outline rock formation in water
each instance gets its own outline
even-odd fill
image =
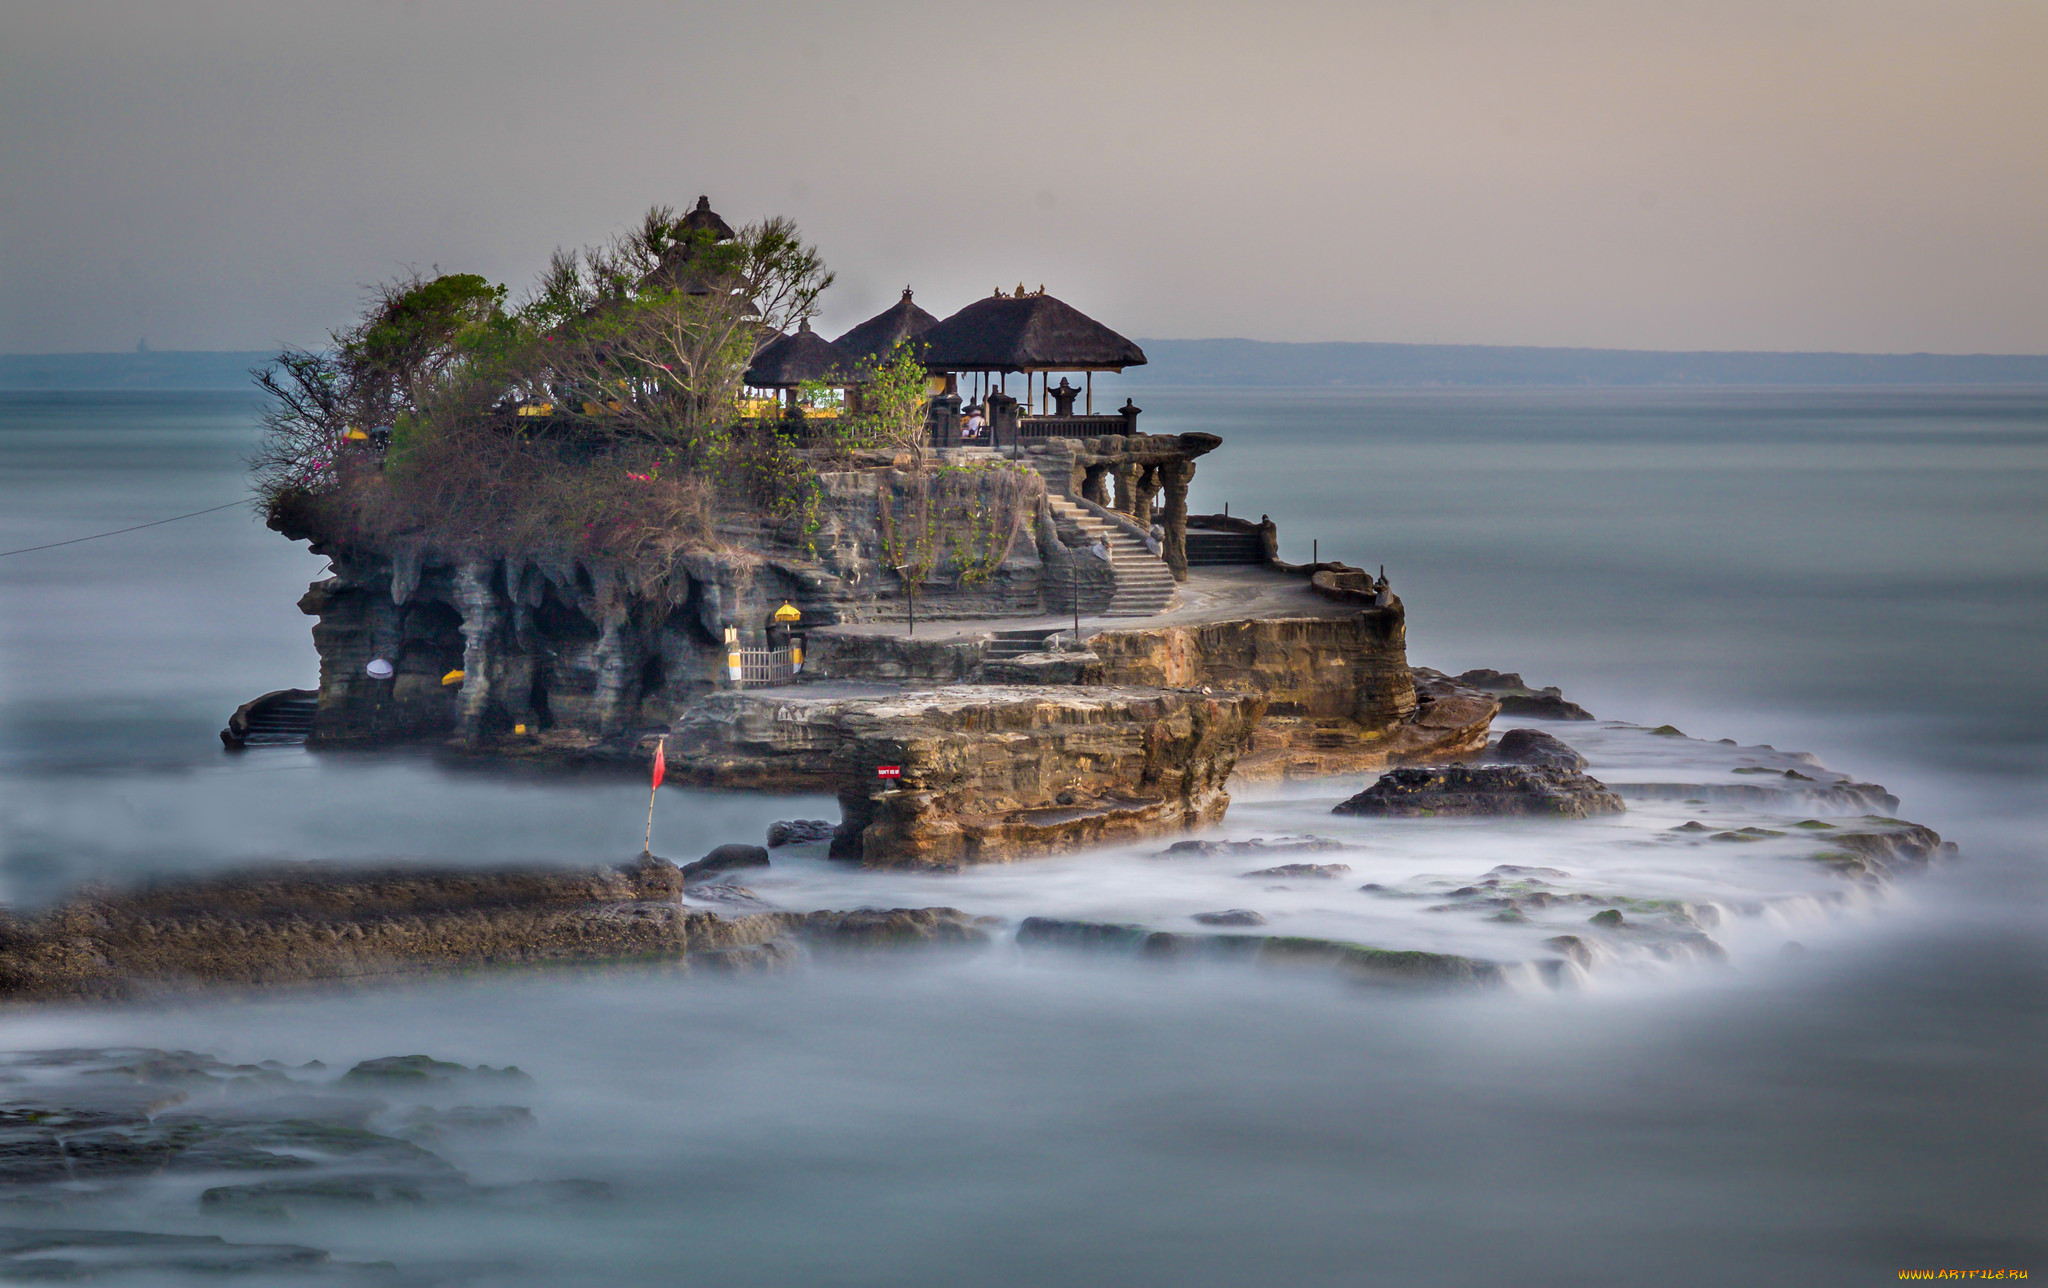
[[[677,721],[666,748],[672,773],[680,780],[768,790],[833,790],[843,811],[832,853],[874,865],[933,866],[1006,860],[1140,835],[1189,830],[1220,820],[1228,800],[1224,785],[1264,706],[1256,695],[1119,687],[1020,688],[965,685],[871,697],[807,697],[800,688],[759,695],[744,692],[711,694]]]
[[[422,972],[609,961],[680,961],[715,967],[733,965],[731,954],[787,939],[926,942],[983,938],[964,914],[946,909],[727,915],[683,902],[685,876],[667,861],[647,857],[620,868],[451,871],[275,869],[204,880],[167,882],[126,892],[87,891],[41,914],[0,913],[0,999],[126,999],[187,988],[361,981]]]
[[[1622,799],[1598,780],[1575,770],[1527,765],[1485,766],[1444,766],[1393,769],[1368,788],[1336,806],[1334,813],[1400,817],[1458,816],[1543,816],[1578,819],[1624,811]]]

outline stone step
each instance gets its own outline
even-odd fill
[[[1007,658],[1027,655],[1043,651],[1046,639],[1058,631],[1038,629],[993,632],[994,638],[984,654],[990,658]]]
[[[1138,536],[1112,521],[1099,517],[1062,491],[1068,476],[1063,464],[1053,467],[1042,457],[1031,458],[1031,464],[1048,478],[1048,504],[1058,525],[1078,531],[1091,543],[1101,541],[1106,548],[1115,586],[1109,604],[1098,616],[1126,618],[1152,616],[1172,606],[1177,586],[1170,569]]]

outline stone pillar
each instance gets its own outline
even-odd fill
[[[640,671],[644,661],[639,636],[623,607],[605,615],[600,639],[594,651],[597,675],[592,714],[600,736],[610,737],[623,732],[638,706]]]
[[[1187,581],[1188,567],[1186,551],[1187,503],[1188,488],[1195,471],[1193,460],[1172,460],[1161,466],[1161,476],[1165,492],[1164,535],[1162,555],[1177,581]]]
[[[1115,509],[1127,515],[1134,515],[1137,503],[1137,485],[1139,468],[1135,463],[1121,462],[1112,467],[1115,484]]]
[[[1110,504],[1110,498],[1107,481],[1110,466],[1105,465],[1091,465],[1086,467],[1082,490],[1082,495],[1085,499],[1106,507]]]
[[[1161,487],[1158,465],[1145,466],[1139,476],[1135,496],[1135,504],[1131,514],[1140,525],[1149,529],[1153,521],[1154,501]]]
[[[1056,445],[1038,458],[1040,471],[1046,476],[1049,494],[1072,498],[1080,489],[1080,469],[1077,458],[1070,450],[1060,451]]]
[[[492,587],[494,564],[470,559],[459,564],[454,573],[454,592],[464,638],[463,679],[457,700],[456,737],[465,744],[475,744],[482,735],[485,714],[492,701],[496,669],[500,666],[505,614]]]

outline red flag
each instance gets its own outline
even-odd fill
[[[665,772],[665,739],[658,741],[652,769],[652,787],[657,789],[662,782]]]

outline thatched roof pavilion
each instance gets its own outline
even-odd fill
[[[926,346],[926,367],[937,372],[967,372],[1122,371],[1126,366],[1146,364],[1147,359],[1137,344],[1044,292],[1024,295],[1021,290],[1015,297],[997,293],[967,306],[927,330],[919,338]]]
[[[912,289],[906,287],[897,303],[838,337],[833,343],[844,354],[851,369],[878,364],[903,341],[921,337],[939,321],[931,314],[914,303]]]
[[[709,233],[713,242],[729,241],[736,236],[734,230],[715,212],[710,209],[707,196],[700,195],[697,206],[677,221],[674,227],[679,239],[663,253],[657,265],[642,278],[639,287],[643,290],[667,290],[680,289],[691,295],[712,294],[713,284],[690,268],[699,243],[692,234]]]
[[[721,217],[710,209],[707,196],[700,195],[696,207],[677,222],[681,230],[692,232],[709,232],[713,234],[713,240],[721,242],[733,239],[737,234]]]
[[[848,364],[837,346],[811,330],[809,320],[805,318],[797,331],[777,337],[759,352],[744,375],[747,386],[764,389],[794,389],[809,381],[842,381],[846,379]]]

